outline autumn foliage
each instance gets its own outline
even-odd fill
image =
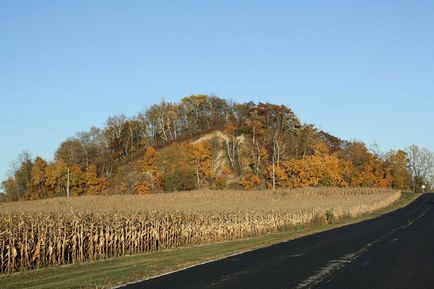
[[[257,187],[261,184],[261,181],[259,177],[255,175],[250,175],[252,176],[243,176],[241,179],[239,184],[244,188],[247,189],[253,189]]]
[[[315,156],[308,156],[303,159],[293,159],[285,161],[276,167],[277,182],[279,187],[290,187],[292,188],[314,186],[334,186],[345,187],[349,185],[344,181],[340,167],[340,160],[334,156]],[[269,166],[268,170],[270,173],[271,169]],[[269,178],[271,177],[269,172]]]
[[[406,189],[415,184],[408,168],[408,155],[403,151],[393,151],[383,155],[373,153],[361,142],[349,142],[318,129],[314,125],[302,123],[291,109],[285,106],[266,103],[233,103],[211,95],[194,95],[183,98],[179,103],[162,102],[131,118],[121,115],[109,117],[104,128],[93,128],[63,142],[56,151],[54,161],[50,162],[40,157],[33,158],[27,153],[20,155],[9,178],[1,185],[9,200],[46,198],[66,195],[68,188],[71,196],[120,193],[140,194],[163,191],[191,190],[201,188],[219,189],[230,188],[258,189],[263,188],[292,188],[312,186],[367,187]]]

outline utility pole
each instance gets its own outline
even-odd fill
[[[70,170],[68,167],[67,174],[67,198],[71,197],[70,196]]]
[[[275,157],[273,152],[272,163],[272,190],[275,191],[276,186],[275,169]]]

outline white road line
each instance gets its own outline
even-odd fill
[[[336,272],[341,269],[347,264],[352,262],[368,251],[370,247],[380,242],[391,235],[398,231],[406,228],[413,224],[425,215],[430,209],[422,212],[419,216],[414,219],[410,220],[407,224],[395,228],[381,237],[368,244],[361,249],[357,251],[343,256],[335,260],[329,261],[325,266],[321,267],[318,271],[295,287],[295,289],[303,289],[310,288],[319,283]]]

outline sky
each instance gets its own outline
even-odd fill
[[[102,127],[108,116],[122,113],[131,116],[162,100],[175,101],[192,94],[206,93],[239,102],[250,101],[283,104],[292,108],[303,122],[309,123],[347,140],[359,140],[369,144],[377,143],[382,150],[400,149],[415,143],[434,151],[434,112],[434,1],[369,0],[315,1],[224,1],[124,1],[0,0],[0,181],[6,178],[10,164],[21,151],[28,150],[34,155],[50,159],[62,141],[93,126]]]

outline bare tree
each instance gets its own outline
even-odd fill
[[[413,179],[412,182],[413,189],[416,191],[420,191],[421,187],[429,182],[433,174],[434,170],[434,154],[425,148],[420,148],[416,145],[413,145],[407,148],[407,152],[409,168],[412,174]]]
[[[277,131],[273,138],[273,145],[272,164],[272,186],[273,192],[276,188],[276,165],[280,167],[280,160],[286,149],[286,145],[285,143],[281,144],[279,144],[278,135]]]
[[[127,119],[125,115],[121,114],[116,116],[110,117],[108,118],[106,124],[106,130],[105,132],[108,138],[111,140],[121,139],[122,138],[122,134],[124,130],[125,123],[127,122]]]
[[[107,118],[106,127],[104,131],[104,134],[107,139],[108,144],[109,142],[109,147],[116,157],[117,158],[121,158],[128,154],[128,135],[127,126],[128,120],[126,116],[122,114]]]

